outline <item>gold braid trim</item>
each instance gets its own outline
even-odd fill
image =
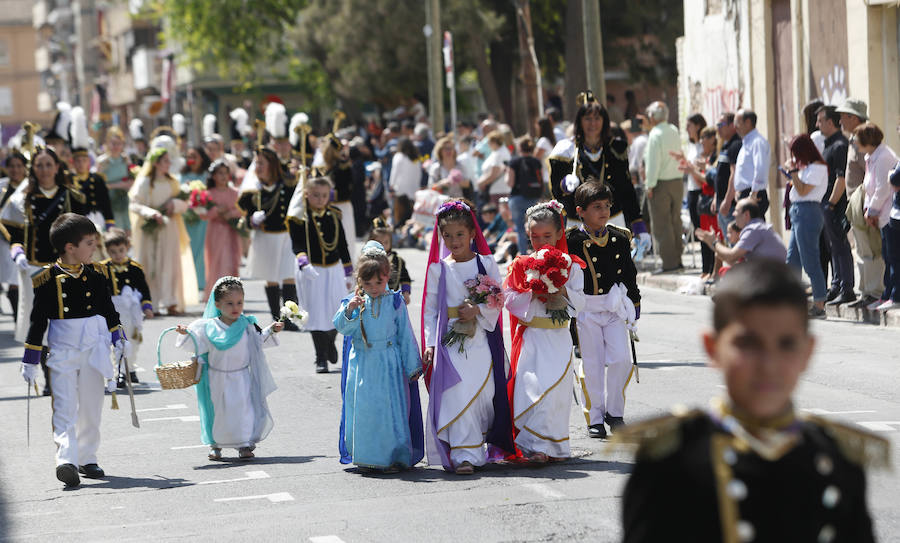
[[[805,419],[822,427],[825,432],[834,439],[842,453],[849,460],[859,466],[886,469],[891,469],[891,455],[890,444],[888,440],[852,425],[834,421],[814,415],[802,415]]]
[[[93,265],[94,270],[102,274],[105,278],[109,279],[109,272],[107,266],[102,263],[98,262],[94,262]]]
[[[630,242],[633,237],[633,233],[629,229],[620,227],[615,225],[607,224],[607,228],[611,231],[618,234],[626,237]]]
[[[37,288],[43,285],[52,279],[53,275],[51,266],[47,266],[32,276],[32,282],[33,288]]]
[[[616,432],[610,442],[612,446],[620,446],[628,444],[638,444],[637,458],[652,460],[659,460],[668,456],[678,449],[682,442],[681,426],[685,421],[696,417],[703,416],[704,412],[699,409],[693,409],[681,414],[671,414],[635,424],[630,425]]]

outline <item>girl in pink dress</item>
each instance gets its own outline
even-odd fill
[[[204,252],[206,268],[206,286],[204,299],[208,299],[212,286],[221,276],[238,276],[241,256],[241,245],[240,234],[234,225],[243,213],[237,206],[239,192],[230,185],[230,170],[228,164],[222,158],[210,165],[207,180],[208,194],[212,207],[207,210],[206,217],[208,224]]]

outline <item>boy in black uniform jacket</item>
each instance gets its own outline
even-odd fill
[[[769,261],[753,261],[736,266],[723,279],[714,298],[713,327],[702,336],[711,365],[722,371],[728,395],[707,410],[687,410],[627,428],[616,438],[639,443],[636,464],[624,491],[624,542],[686,541],[697,542],[739,541],[819,541],[874,542],[873,528],[866,504],[865,466],[887,466],[891,455],[888,441],[851,426],[796,412],[792,399],[793,390],[812,356],[814,341],[808,330],[807,300],[804,288],[786,264]]]
[[[332,320],[340,305],[343,298],[353,287],[353,268],[344,230],[341,221],[341,212],[337,207],[328,204],[332,188],[331,181],[326,177],[317,177],[307,181],[304,190],[305,205],[301,206],[288,217],[288,226],[298,269],[297,280],[300,291],[300,303],[310,315],[303,328],[311,332],[316,352],[316,373],[328,373],[327,361],[337,364],[338,353],[334,343],[337,333]]]
[[[50,355],[47,363],[52,384],[52,424],[54,440],[57,445],[57,478],[69,487],[80,485],[79,472],[89,478],[103,478],[104,472],[97,464],[96,452],[99,446],[99,430],[105,379],[108,391],[115,388],[114,369],[110,361],[110,344],[114,346],[116,355],[122,354],[127,345],[108,287],[103,267],[89,264],[97,239],[96,228],[90,220],[80,215],[65,213],[53,222],[50,234],[51,241],[61,255],[55,263],[47,266],[33,277],[35,299],[23,358],[22,375],[30,385],[34,382],[40,357],[42,337],[49,326],[48,341]]]
[[[583,361],[581,379],[584,398],[583,404],[590,437],[606,438],[605,422],[613,430],[624,424],[625,390],[630,380],[633,369],[629,348],[629,333],[635,329],[635,323],[640,314],[640,294],[636,281],[636,269],[631,256],[631,231],[607,224],[612,206],[612,195],[608,186],[594,179],[589,179],[576,189],[574,198],[577,213],[583,221],[582,225],[568,229],[566,236],[570,254],[580,257],[587,265],[583,271],[586,302],[584,309],[576,318],[578,343]]]
[[[391,272],[388,281],[388,287],[393,291],[398,291],[402,293],[405,303],[408,305],[410,301],[411,287],[412,280],[406,267],[404,259],[392,250],[393,229],[387,223],[383,218],[379,217],[372,220],[372,228],[369,239],[377,241],[386,249],[391,266]]]
[[[125,335],[129,338],[129,349],[125,354],[130,364],[130,375],[132,383],[137,383],[136,365],[137,351],[142,341],[142,327],[144,319],[153,317],[153,309],[151,295],[142,266],[127,255],[131,245],[127,234],[119,228],[112,228],[104,236],[104,245],[110,257],[99,263],[107,277],[113,303],[119,315]],[[126,388],[123,368],[119,368],[118,388]]]

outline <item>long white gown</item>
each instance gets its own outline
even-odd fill
[[[450,458],[454,466],[466,461],[476,466],[484,465],[487,459],[486,455],[485,438],[493,419],[493,403],[494,390],[491,354],[486,332],[495,329],[500,313],[500,309],[492,309],[481,303],[475,336],[464,341],[464,351],[460,353],[456,344],[448,348],[450,360],[461,378],[460,382],[444,391],[440,404],[438,438],[450,444]],[[475,278],[479,274],[476,258],[459,264],[449,255],[443,262],[443,269],[447,270],[446,285],[447,308],[460,306],[469,295],[463,281]],[[439,304],[437,296],[442,267],[439,262],[429,265],[428,284],[424,309],[425,337],[425,347],[432,347],[442,341],[436,328]],[[492,257],[475,256],[481,258],[487,275],[500,282],[499,271],[496,263]],[[434,465],[441,465],[440,454],[433,447],[428,449],[428,463]],[[448,328],[458,319],[448,319]]]

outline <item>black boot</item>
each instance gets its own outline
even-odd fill
[[[333,364],[337,364],[338,360],[338,352],[336,348],[335,343],[337,332],[336,330],[331,330],[326,332],[327,336],[328,360]]]
[[[264,289],[272,318],[277,321],[280,317],[280,287],[277,285],[267,285]]]
[[[44,346],[41,353],[40,364],[44,375],[45,381],[45,386],[42,392],[42,396],[51,396],[52,392],[50,380],[50,374],[49,369],[47,366],[47,359],[49,355],[49,349],[45,346]]]
[[[17,321],[18,310],[19,290],[17,286],[10,286],[7,291],[6,295],[12,307],[12,313],[15,321]]]
[[[296,287],[296,285],[292,283],[284,283],[281,288],[281,296],[284,301],[292,301],[296,303],[298,302]],[[300,331],[299,327],[290,320],[286,320],[284,323],[284,330],[289,331]]]
[[[314,343],[316,356],[315,364],[316,366],[316,373],[328,373],[328,369],[327,365],[328,355],[327,344],[328,336],[327,332],[321,331],[311,331],[311,335]]]

